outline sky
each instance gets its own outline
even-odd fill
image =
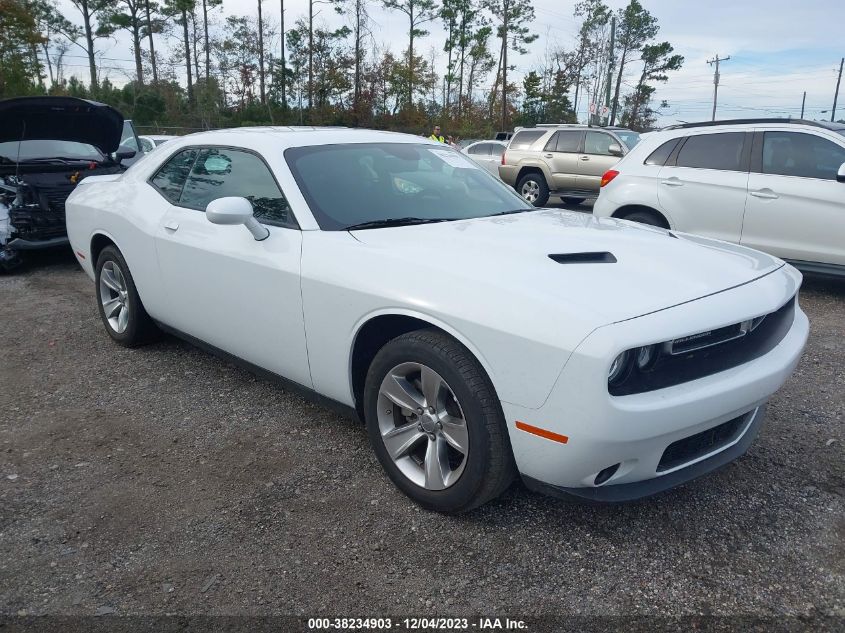
[[[659,41],[669,41],[685,59],[682,69],[671,74],[668,83],[659,85],[655,98],[655,106],[665,99],[669,106],[661,111],[658,126],[711,119],[713,94],[713,67],[706,62],[716,56],[731,58],[720,65],[717,118],[800,116],[803,91],[807,91],[804,118],[829,120],[841,57],[845,56],[845,36],[842,31],[842,0],[699,0],[640,0],[660,24]],[[534,0],[535,15],[534,30],[540,36],[525,56],[508,57],[517,66],[516,77],[541,64],[546,48],[573,47],[580,21],[572,15],[576,0]],[[397,53],[407,46],[405,15],[384,10],[376,0],[370,10],[375,38]],[[120,86],[135,74],[129,35],[121,33],[116,39],[99,41],[111,80]],[[435,50],[440,74],[446,62],[442,51],[445,35],[440,21],[427,25],[430,34],[419,41],[417,49],[429,56]],[[215,11],[220,21],[225,14],[256,15],[257,0],[224,0],[222,10]],[[290,28],[296,18],[307,14],[307,0],[285,0],[286,28]],[[88,69],[82,50],[72,48],[65,63],[74,65],[67,70],[85,79]],[[345,20],[326,5],[318,5],[316,21],[339,27]],[[275,0],[265,0],[262,11],[278,27],[280,4]],[[67,18],[78,22],[78,15],[69,0],[58,0]],[[836,118],[845,118],[845,84],[843,80]],[[580,99],[579,118],[586,119],[587,99]],[[612,9],[625,5],[628,0],[604,0]],[[634,65],[628,83],[633,84],[639,71]]]

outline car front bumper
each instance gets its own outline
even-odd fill
[[[809,332],[809,321],[796,302],[792,324],[781,341],[768,352],[738,366],[688,382],[643,393],[612,397],[607,391],[608,362],[622,349],[668,340],[716,326],[713,315],[736,315],[724,318],[737,321],[773,312],[790,299],[800,284],[800,274],[788,266],[749,284],[686,304],[594,330],[572,354],[545,403],[536,410],[502,402],[517,466],[528,487],[598,500],[625,501],[660,492],[722,466],[745,453],[761,426],[763,404],[789,377],[799,360]],[[729,422],[737,425],[734,432],[710,445],[703,444],[667,468],[667,450],[715,433],[714,428],[728,428]],[[550,439],[517,428],[516,421],[555,433],[558,440]],[[612,476],[597,485],[596,478],[602,471],[616,466]]]

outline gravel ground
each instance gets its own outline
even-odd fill
[[[24,272],[0,278],[0,610],[0,614],[157,614],[446,615],[467,613],[605,615],[695,614],[746,615],[845,615],[845,433],[845,282],[806,280],[801,301],[813,324],[808,348],[795,374],[770,403],[767,423],[748,455],[720,472],[643,503],[621,506],[578,505],[538,496],[516,483],[502,498],[462,517],[445,517],[418,509],[384,477],[360,424],[170,337],[142,349],[126,350],[110,342],[98,318],[92,284],[68,256],[39,257]]]

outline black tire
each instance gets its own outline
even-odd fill
[[[647,211],[636,211],[624,216],[623,219],[648,225],[664,228],[668,228],[668,226],[664,219],[656,212]]]
[[[468,511],[500,495],[512,482],[516,472],[501,406],[489,377],[473,355],[455,339],[436,329],[425,329],[411,332],[398,337],[387,343],[376,355],[368,371],[364,393],[364,407],[366,424],[371,443],[380,462],[393,483],[410,498],[425,508],[441,512],[456,513]],[[397,466],[389,454],[382,437],[378,419],[379,389],[387,373],[402,363],[422,363],[437,372],[446,382],[460,403],[469,439],[469,448],[463,470],[456,481],[443,490],[430,490],[413,482]]]
[[[115,246],[107,246],[101,252],[97,260],[95,271],[95,284],[97,303],[100,315],[106,330],[113,340],[126,347],[133,347],[153,341],[160,333],[155,324],[147,313],[139,296],[128,266],[120,251]],[[114,267],[118,268],[125,282],[126,290],[125,308],[127,312],[127,323],[124,331],[118,331],[110,324],[105,312],[101,292],[101,279],[103,268],[109,263]]]
[[[569,197],[562,197],[561,199],[565,204],[572,205],[579,205],[584,202],[587,198]]]
[[[545,179],[542,173],[534,172],[530,172],[522,177],[518,182],[516,188],[517,193],[536,207],[542,207],[548,202],[549,196],[549,189]],[[536,198],[532,200],[524,194],[524,189],[531,186],[532,182],[536,187],[537,194]]]

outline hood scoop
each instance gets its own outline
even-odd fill
[[[617,259],[611,252],[583,252],[577,253],[549,254],[548,257],[559,264],[582,264],[611,263],[616,263]]]

